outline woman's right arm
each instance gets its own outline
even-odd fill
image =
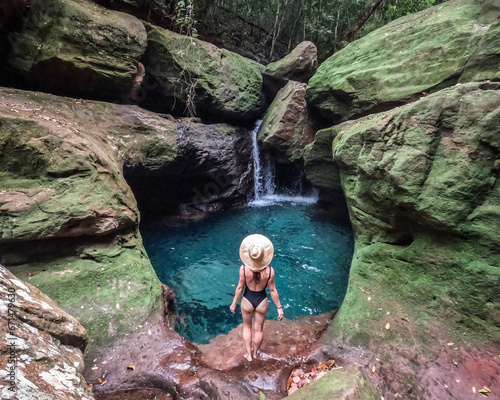
[[[241,265],[240,269],[239,274],[239,280],[238,285],[236,289],[233,301],[230,307],[230,311],[235,314],[236,305],[238,302],[242,294],[245,283],[244,269]]]
[[[284,316],[284,313],[280,302],[278,293],[275,285],[274,274],[275,276],[274,271],[275,270],[271,269],[271,277],[270,277],[268,285],[270,290],[271,297],[278,310],[278,318],[281,322]]]

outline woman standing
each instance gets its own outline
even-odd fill
[[[243,339],[246,350],[245,358],[249,361],[257,357],[263,338],[263,328],[269,305],[266,291],[266,287],[269,286],[271,297],[278,310],[279,321],[281,321],[284,315],[283,310],[280,304],[279,297],[275,284],[275,276],[273,268],[269,266],[274,254],[274,247],[270,240],[264,236],[259,234],[255,234],[246,237],[242,242],[240,248],[240,257],[244,264],[240,267],[238,284],[233,301],[230,307],[230,311],[234,314],[236,306],[245,287],[241,304],[241,308],[243,320]],[[252,352],[252,317],[254,317],[253,348]]]

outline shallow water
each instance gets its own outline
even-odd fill
[[[277,203],[265,199],[252,206],[217,213],[202,221],[179,226],[158,226],[142,230],[145,247],[153,265],[161,281],[171,287],[177,294],[176,301],[179,313],[176,330],[187,339],[200,344],[206,343],[216,335],[227,332],[242,322],[239,305],[235,314],[230,313],[229,309],[238,280],[239,261],[239,246],[244,237],[253,233],[260,233],[270,238],[275,248],[275,255],[271,265],[276,271],[276,284],[286,318],[293,319],[302,315],[318,315],[339,307],[345,295],[350,264],[353,251],[353,240],[350,228],[326,221],[316,212],[316,206],[308,201],[288,201]],[[267,318],[277,318],[277,311],[268,294],[271,304]]]

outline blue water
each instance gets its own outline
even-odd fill
[[[276,284],[285,316],[290,319],[305,315],[318,315],[339,307],[345,295],[353,249],[353,238],[350,228],[329,222],[319,215],[314,204],[284,202],[276,204],[254,206],[217,213],[202,221],[178,226],[159,226],[141,230],[146,249],[160,280],[172,288],[177,295],[176,301],[179,313],[176,323],[176,330],[187,339],[196,343],[203,344],[219,334],[227,332],[242,323],[239,305],[235,314],[230,313],[229,309],[238,280],[240,242],[249,234],[260,233],[270,238],[275,248],[275,255],[271,264],[276,272]],[[271,304],[267,319],[277,318],[276,308],[268,295]]]

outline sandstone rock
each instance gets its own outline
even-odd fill
[[[500,305],[498,263],[500,208],[500,188],[497,183],[500,151],[498,128],[500,121],[500,83],[469,83],[440,91],[411,104],[334,127],[333,155],[338,166],[356,239],[348,292],[330,331],[330,350],[339,356],[338,344],[363,347],[365,354],[370,353],[363,363],[367,367],[383,367],[384,381],[391,393],[405,393],[405,398],[473,398],[464,394],[462,385],[440,385],[456,372],[456,365],[461,365],[460,378],[464,385],[473,387],[476,380],[476,366],[486,360],[481,379],[500,390],[496,377],[499,372],[498,364],[490,364],[487,360],[499,351]]]
[[[1,314],[0,325],[4,338],[0,346],[1,353],[0,362],[2,383],[1,388],[2,398],[37,399],[57,400],[62,398],[70,400],[90,400],[94,398],[82,375],[84,366],[82,353],[88,340],[86,332],[77,320],[58,307],[55,303],[36,288],[19,280],[0,264],[0,287],[3,295],[0,301]],[[9,387],[15,390],[10,392]],[[14,376],[14,381],[9,377]],[[14,382],[15,386],[8,383]]]
[[[9,62],[10,66],[16,71],[31,85],[52,92],[117,100],[125,100],[132,85],[133,77],[137,70],[137,65],[146,48],[146,32],[141,22],[134,17],[120,12],[110,11],[87,0],[35,0],[32,4],[21,31],[15,40]]]
[[[269,108],[258,132],[258,139],[262,141],[264,148],[274,154],[273,159],[279,163],[289,163],[301,159],[304,147],[313,140],[313,129],[309,121],[307,110],[307,105],[305,100],[306,84],[289,81],[284,88],[279,91]]]
[[[350,400],[379,400],[381,397],[374,385],[371,382],[362,368],[350,365],[345,368],[336,369],[326,372],[321,378],[306,386],[296,391],[288,397],[290,400],[327,399]]]
[[[269,64],[266,68],[263,74],[266,85],[270,86],[271,90],[275,93],[281,88],[290,80],[307,83],[314,74],[318,66],[317,55],[317,49],[313,42],[305,41],[295,47],[292,52],[280,60]]]
[[[153,311],[162,308],[162,287],[145,253],[138,231],[139,213],[134,195],[122,173],[123,166],[142,168],[152,187],[158,186],[169,191],[168,198],[175,213],[183,200],[186,209],[219,208],[232,202],[246,192],[245,177],[249,159],[248,134],[244,129],[221,125],[206,126],[192,121],[177,121],[160,117],[137,107],[63,98],[51,95],[8,89],[0,89],[0,226],[0,257],[2,262],[15,268],[16,274],[33,283],[81,321],[89,333],[91,346],[99,346],[117,339],[146,320]],[[208,198],[199,200],[193,188],[206,189]],[[217,185],[218,193],[213,192],[213,185]],[[163,173],[165,182],[158,180]]]
[[[500,5],[495,0],[485,0],[474,2],[463,0],[453,0],[420,12],[398,19],[354,42],[332,56],[319,67],[317,72],[309,82],[307,93],[307,100],[322,117],[329,121],[339,121],[368,113],[381,111],[420,98],[423,92],[431,92],[455,84],[460,78],[468,62],[476,72],[467,75],[472,79],[483,76],[479,71],[490,71],[497,68],[491,65],[491,58],[481,56],[481,49],[476,59],[471,59],[481,39],[487,34],[489,25],[495,22],[500,12]],[[495,27],[490,33],[492,39],[485,39],[485,54],[489,52],[488,43],[495,38]]]
[[[319,192],[319,197],[318,202],[320,206],[328,211],[333,218],[347,222],[348,220],[348,212],[341,184],[339,167],[333,162],[332,143],[337,133],[336,129],[324,129],[316,132],[313,142],[307,145],[304,149],[305,172],[307,180],[309,180]]]
[[[148,34],[148,45],[144,60],[144,64],[148,73],[156,82],[149,90],[147,101],[155,103],[152,107],[163,107],[163,112],[169,112],[173,109],[180,113],[197,115],[208,121],[226,121],[244,124],[254,121],[263,109],[264,105],[261,70],[264,68],[255,62],[206,42],[174,33],[152,25],[145,24]]]

